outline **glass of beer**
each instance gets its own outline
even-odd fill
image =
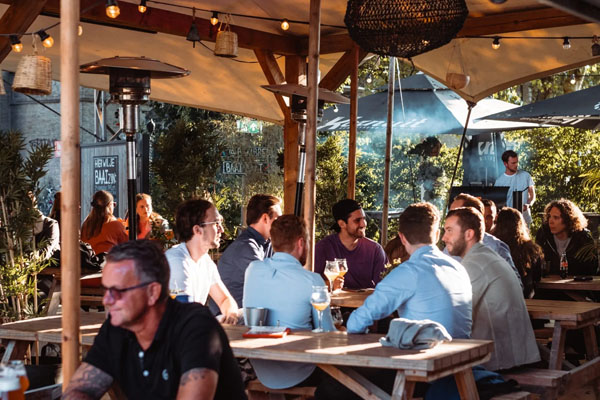
[[[333,289],[333,284],[334,280],[338,277],[340,271],[339,270],[339,265],[337,261],[326,261],[325,270],[324,268],[324,273],[327,278],[329,282],[329,290],[332,291]]]
[[[316,329],[312,330],[312,332],[324,332],[322,325],[322,315],[324,310],[329,306],[330,302],[330,296],[326,286],[312,286],[312,292],[310,301],[312,305],[318,312],[318,325]]]

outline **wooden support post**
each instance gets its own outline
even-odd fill
[[[389,62],[387,112],[386,142],[385,155],[384,180],[383,201],[383,208],[381,226],[381,245],[383,246],[387,245],[388,225],[389,195],[390,179],[391,156],[393,133],[394,95],[395,89],[395,57],[390,57]]]
[[[304,216],[309,234],[307,261],[304,267],[309,270],[314,270],[314,249],[315,227],[315,210],[316,192],[315,183],[316,161],[316,136],[317,120],[318,98],[318,76],[320,45],[320,25],[321,19],[320,4],[320,0],[310,0],[309,24],[308,78],[307,83],[308,88],[307,107],[306,140],[306,162],[305,179],[304,202],[303,206]]]
[[[62,312],[62,365],[64,388],[66,388],[80,361],[79,328],[80,261],[79,246],[80,204],[80,172],[79,97],[79,47],[77,34],[80,10],[80,0],[61,0],[60,7],[61,69],[60,73],[61,87],[61,141],[62,145],[61,170],[62,195],[61,200],[62,229],[61,236],[61,258]]]
[[[348,181],[347,198],[355,199],[356,175],[356,144],[357,126],[358,104],[358,74],[359,54],[360,50],[358,46],[355,45],[352,51],[353,59],[353,63],[351,71],[350,102],[350,125],[348,149]]]
[[[291,119],[289,112],[285,117],[284,126],[284,214],[293,214],[298,170],[298,141],[299,127],[297,122]],[[285,79],[287,83],[296,84],[300,82],[300,77],[305,74],[305,61],[304,57],[296,56],[285,56]]]

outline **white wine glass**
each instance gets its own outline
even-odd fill
[[[329,290],[332,291],[333,289],[333,284],[334,280],[338,277],[339,273],[339,265],[337,261],[326,261],[325,270],[324,268],[324,273],[327,278],[329,282]]]
[[[330,302],[330,296],[326,286],[312,286],[311,300],[311,304],[318,312],[318,325],[316,329],[312,330],[312,332],[324,332],[322,325],[322,315],[324,310],[329,306]]]

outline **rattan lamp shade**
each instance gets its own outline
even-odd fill
[[[442,46],[451,41],[461,29],[468,14],[468,10],[464,0],[348,0],[345,22],[351,37],[363,50],[381,55],[408,58]]]
[[[32,95],[47,95],[51,94],[52,88],[51,65],[51,60],[47,57],[36,55],[24,55],[19,62],[15,75],[12,88],[14,91]]]

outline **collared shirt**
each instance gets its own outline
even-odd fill
[[[522,290],[523,288],[523,283],[521,279],[520,275],[513,261],[511,256],[510,249],[506,243],[492,235],[486,232],[484,232],[482,244],[486,246],[495,252],[503,259],[507,262],[515,274],[518,280]],[[460,256],[450,256],[454,259],[460,262],[463,260]],[[449,255],[447,248],[444,249],[444,254]]]
[[[278,325],[290,328],[307,330],[316,327],[318,323],[318,313],[311,305],[310,300],[313,286],[325,286],[323,279],[318,274],[305,270],[297,259],[288,253],[276,252],[272,257],[264,260],[252,262],[246,271],[243,303],[244,307],[264,307],[268,309],[267,316],[267,325],[274,326]],[[251,359],[252,364],[259,379],[265,386],[275,389],[292,387],[310,376],[316,367],[312,364],[258,360]],[[322,321],[324,331],[335,331],[329,307],[323,311]]]
[[[427,245],[419,248],[411,255],[410,259],[393,269],[376,287],[374,292],[365,300],[364,304],[351,314],[347,324],[348,333],[363,333],[374,322],[390,315],[397,310],[399,317],[415,320],[430,319],[443,325],[453,338],[469,338],[471,330],[471,308],[472,292],[469,276],[462,265],[444,254],[433,245]]]
[[[534,334],[520,286],[517,279],[506,262],[493,251],[481,243],[475,243],[464,257],[462,262],[470,278],[473,292],[473,319],[472,338],[477,339],[493,340],[495,349],[490,360],[483,365],[490,370],[506,369],[539,361],[540,357]]]
[[[246,399],[240,372],[225,333],[206,307],[195,303],[181,303],[168,299],[167,306],[150,347],[144,351],[140,346],[134,333],[123,328],[111,326],[109,319],[105,321],[84,361],[110,375],[122,388],[128,399],[172,399],[176,398],[181,376],[192,368],[206,368],[218,372],[218,380],[215,399]]]
[[[190,296],[190,301],[206,304],[211,286],[220,282],[221,280],[215,264],[208,254],[203,255],[196,263],[192,258],[185,243],[180,243],[165,252],[170,268],[170,280],[169,284],[170,290],[180,290]]]
[[[381,245],[370,239],[366,238],[359,239],[357,246],[352,250],[348,250],[344,245],[339,238],[339,234],[336,233],[328,236],[318,242],[315,247],[315,259],[314,270],[316,273],[323,274],[327,259],[332,261],[336,258],[346,258],[348,266],[348,271],[344,278],[344,287],[351,289],[373,288],[381,279],[381,274],[385,268],[385,265],[388,261],[384,250]]]
[[[509,188],[507,195],[507,201],[506,205],[509,207],[513,207],[513,191],[522,191],[522,204],[528,204],[528,188],[534,186],[533,180],[530,174],[526,171],[518,170],[515,174],[511,175],[504,173],[496,179],[494,186],[508,186]],[[520,210],[527,224],[531,224],[532,220],[530,208],[529,206],[526,211]]]
[[[272,250],[271,241],[266,239],[257,231],[252,227],[248,227],[227,248],[221,256],[218,263],[218,272],[223,282],[236,301],[238,305],[242,304],[243,298],[244,280],[245,272],[250,263],[257,260],[262,260],[272,256]]]

